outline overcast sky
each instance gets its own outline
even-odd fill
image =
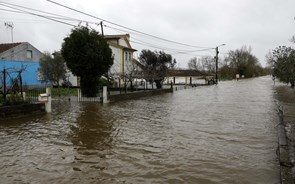
[[[135,33],[129,30],[104,22],[104,34],[118,34],[129,33],[131,38],[131,43],[133,48],[138,50],[134,57],[139,56],[141,49],[159,50],[163,50],[167,53],[171,53],[174,58],[176,58],[179,67],[187,67],[187,63],[190,58],[206,55],[215,56],[215,49],[196,52],[186,52],[209,48],[213,48],[222,44],[226,44],[226,46],[219,47],[221,59],[229,50],[238,49],[245,45],[252,47],[252,53],[257,56],[261,64],[265,67],[265,56],[268,51],[280,45],[295,46],[289,40],[295,33],[295,0],[289,0],[188,0],[83,0],[55,0],[57,2],[109,21],[126,27],[162,38],[173,41],[201,47],[190,47],[165,41]],[[100,32],[100,27],[91,23],[98,23],[101,21],[64,8],[51,3],[45,0],[12,0],[8,1],[0,0],[0,42],[3,43],[11,42],[11,31],[5,27],[4,22],[13,22],[14,27],[13,32],[13,42],[29,42],[41,51],[49,51],[60,50],[64,37],[68,35],[73,27],[39,17],[30,15],[10,12],[2,9],[12,9],[2,6],[1,3],[6,2],[24,6],[65,16],[90,21],[89,25]],[[67,23],[78,25],[78,21],[66,21]]]

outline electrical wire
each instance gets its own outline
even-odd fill
[[[124,33],[127,31],[119,28],[116,28],[112,26],[106,25],[104,23],[104,27],[106,27],[120,32]],[[142,37],[146,35],[139,34],[139,33],[128,30],[128,32],[132,33],[133,35],[137,35]],[[216,48],[204,47],[205,48],[211,49],[215,49]],[[156,42],[162,41],[163,43],[163,40],[154,39],[158,41]],[[188,50],[184,50],[182,51],[186,51]],[[179,49],[176,50],[179,51]],[[150,38],[149,36],[148,38]],[[167,43],[166,41],[165,43]],[[150,44],[149,42],[148,44]],[[134,36],[133,37],[134,39]]]
[[[40,17],[71,26],[76,27],[75,25],[65,22],[60,20],[70,21],[84,22],[97,25],[97,24],[98,23],[79,19],[77,19],[65,16],[39,10],[9,3],[7,3],[0,1],[0,5],[6,7],[10,8],[15,10],[0,9],[0,10],[18,13],[28,14]],[[177,42],[172,41],[172,43],[179,43],[177,44],[193,47],[203,48],[205,49],[195,50],[182,50],[164,47],[153,44],[134,38],[133,39],[138,41],[129,41],[138,44],[143,45],[154,48],[173,52],[175,52],[170,54],[183,54],[197,56],[205,56],[203,55],[190,54],[190,53],[204,51],[211,50],[215,48],[204,47],[194,46]],[[142,36],[142,35],[147,36],[158,39],[158,40],[171,42],[171,40],[163,39],[159,37],[144,33],[144,35],[142,32],[131,29],[124,26],[121,26],[123,28],[128,30],[134,34]],[[18,8],[12,7],[14,6],[19,7],[25,9],[42,13],[49,14],[47,15],[43,15],[22,10]],[[125,32],[124,30],[117,28],[111,27],[113,26],[103,25],[106,27],[119,31]],[[120,26],[120,25],[112,23],[103,19],[98,18],[96,18],[101,20],[117,26]],[[49,15],[55,15],[53,16],[47,16]],[[92,17],[93,16],[89,14],[89,16],[91,16]],[[55,20],[57,19],[61,19],[59,20]]]
[[[49,14],[47,15],[43,15],[39,14],[37,15],[45,16],[49,18],[58,19],[68,21],[84,22],[93,24],[97,24],[97,22],[94,22],[86,20],[78,19],[70,17],[57,14],[49,12],[39,10],[27,7],[14,4],[10,3],[8,3],[0,1],[0,4],[8,6],[11,6],[8,8],[14,9],[18,9],[10,7],[12,6],[28,10],[33,11],[40,12],[38,13]],[[12,12],[16,13],[29,14],[28,12],[24,12],[22,9],[21,12],[18,8],[19,11],[4,9],[0,9],[0,10],[5,11]],[[34,13],[35,16],[38,14]]]
[[[210,47],[205,47],[192,45],[179,42],[171,40],[170,40],[153,35],[140,31],[124,26],[107,20],[84,12],[70,7],[54,1],[50,0],[45,0],[49,2],[65,8],[88,16],[99,20],[122,28],[139,33],[147,36],[151,37],[168,42],[180,45],[192,47],[197,48],[208,48]]]
[[[136,38],[133,36],[130,41],[130,42],[146,46],[153,48],[164,50],[166,50],[174,52],[174,53],[171,54],[186,54],[196,52],[212,50],[212,48],[196,50],[183,50],[171,48],[169,48],[157,45],[151,44],[153,43],[146,42]],[[123,30],[115,28],[105,25],[105,27],[107,27],[118,31],[123,32]],[[137,41],[134,41],[135,40]]]
[[[8,5],[10,6],[14,6],[20,8],[29,10],[34,11],[41,13],[46,13],[46,14],[55,16],[62,17],[66,19],[72,19],[66,16],[60,15],[53,13],[44,11],[31,8],[15,4],[5,2],[1,1],[0,2],[2,4]]]
[[[10,5],[5,5],[0,3],[0,5],[6,7],[17,10],[21,12],[22,12],[32,15],[40,17],[51,20],[57,22],[67,25],[75,27],[76,25],[68,23],[63,21],[57,20],[53,18],[48,17],[43,15],[37,14],[23,10],[13,7],[9,6]]]

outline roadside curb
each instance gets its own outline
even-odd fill
[[[278,127],[278,148],[277,153],[280,166],[280,183],[283,184],[294,184],[292,172],[293,165],[291,161],[290,160],[289,151],[289,147],[287,138],[286,134],[283,109],[280,105],[278,105],[278,109],[279,123],[277,127]]]

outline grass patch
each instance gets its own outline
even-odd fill
[[[52,96],[52,97],[65,96],[78,96],[78,88],[52,88],[51,92]]]
[[[52,97],[67,96],[78,96],[78,88],[65,88],[59,87],[61,88],[51,88],[51,95]],[[46,89],[45,88],[43,89],[34,89],[27,91],[26,92],[26,96],[29,97],[38,97],[39,94],[46,93]]]

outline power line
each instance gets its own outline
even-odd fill
[[[57,14],[49,12],[39,10],[27,7],[14,4],[10,3],[8,3],[0,1],[0,5],[11,8],[16,10],[4,9],[0,9],[0,10],[5,11],[17,13],[26,14],[30,14],[36,16],[38,16],[44,18],[48,17],[46,18],[56,19],[68,21],[84,22],[93,24],[97,24],[96,22],[92,22],[87,20],[78,19],[70,17]],[[45,14],[49,14],[48,15],[44,15],[30,12],[19,9],[18,8],[20,8],[27,10],[34,11]],[[14,7],[19,7],[17,8]],[[19,11],[14,11],[17,10]]]
[[[22,13],[29,14],[37,16],[48,19],[54,21],[69,25],[74,26],[76,26],[75,25],[67,23],[63,21],[55,20],[58,19],[70,21],[74,21],[85,22],[93,24],[97,24],[97,23],[79,19],[77,19],[65,16],[52,13],[34,9],[18,5],[13,4],[11,3],[7,3],[0,1],[0,5],[8,7],[12,9],[15,9],[20,11],[16,11],[4,9],[1,10],[8,11],[9,11],[17,13]],[[159,48],[157,49],[162,49],[174,51],[177,51],[177,53],[182,52],[195,52],[195,50],[191,51],[174,49],[161,47],[156,45],[145,42],[145,45],[152,47]],[[14,6],[30,10],[48,14],[51,15],[55,15],[53,16],[47,16],[30,12],[11,7],[12,6]],[[116,30],[122,31],[124,30],[120,29],[105,25],[105,26]],[[138,35],[138,32],[134,32],[132,33],[137,33]],[[2,5],[5,4],[7,5]],[[143,42],[142,40],[141,42]]]
[[[1,11],[5,11],[17,13],[21,13],[23,12],[11,10],[5,9],[0,8]]]
[[[171,54],[185,54],[189,53],[198,52],[212,50],[211,48],[209,49],[201,49],[197,50],[185,51],[181,51],[173,53]]]
[[[156,36],[140,31],[130,28],[127,27],[113,22],[107,20],[87,13],[81,11],[70,7],[56,2],[51,0],[46,0],[49,2],[57,5],[71,10],[88,16],[99,20],[102,21],[106,22],[110,24],[115,25],[119,27],[121,27],[125,29],[133,31],[147,36],[151,37],[168,42],[180,45],[192,47],[197,48],[210,48],[208,47],[195,46],[193,45],[177,42],[177,41],[170,40]]]
[[[134,39],[129,41],[131,42],[147,46],[159,49],[168,50],[176,52],[190,52],[190,50],[183,50],[171,48],[161,46],[153,44],[154,43],[151,43],[138,39],[133,36],[132,37],[131,39]],[[121,29],[116,28],[106,25],[104,25],[104,26],[109,28],[120,32],[125,33],[125,31]],[[135,40],[137,41],[132,41]]]
[[[6,7],[10,8],[15,10],[1,9],[0,10],[2,10],[17,13],[29,14],[51,20],[57,22],[61,23],[75,27],[75,25],[63,21],[55,20],[58,19],[69,21],[74,21],[85,22],[98,25],[97,24],[97,23],[89,21],[78,19],[73,18],[48,12],[43,11],[30,8],[13,4],[9,3],[5,3],[0,1],[0,5]],[[181,54],[197,56],[205,56],[203,55],[190,54],[188,53],[203,51],[210,50],[213,48],[209,48],[198,50],[182,50],[164,47],[153,44],[134,38],[133,39],[140,41],[138,42],[134,41],[130,41],[132,42],[143,45],[159,49],[166,50],[167,50],[171,52],[175,52],[171,54]],[[20,7],[21,8],[39,12],[51,15],[55,15],[53,16],[43,15],[22,10],[23,9],[16,8],[12,6]],[[124,30],[105,25],[105,26],[115,30],[125,32]],[[137,35],[143,35],[138,32],[139,31],[134,30],[130,31],[136,34]],[[160,39],[165,42],[165,39]],[[149,35],[143,34],[147,37]],[[152,38],[156,38],[158,37],[154,37]],[[123,27],[123,28],[127,29],[124,27]],[[14,11],[17,10],[19,11]]]
[[[8,7],[9,8],[20,11],[21,12],[36,16],[51,20],[57,22],[67,25],[75,27],[75,25],[69,23],[54,19],[55,18],[50,18],[50,17],[39,14],[34,13],[23,10],[13,7],[12,7],[8,5],[2,4],[0,2],[0,6]]]
[[[206,56],[208,55],[191,54],[190,53],[194,52],[209,51],[213,49],[211,48],[207,49],[193,50],[183,50],[171,48],[164,47],[147,42],[143,41],[139,39],[137,39],[133,36],[130,41],[131,42],[140,45],[147,46],[151,48],[159,49],[168,51],[169,54],[173,55],[177,54],[181,54],[195,56]],[[119,29],[105,25],[104,26],[115,30],[121,33],[125,33],[125,31],[121,29]],[[138,41],[133,41],[136,40]]]
[[[158,49],[165,50],[170,50],[171,52],[171,49],[167,48],[165,48],[155,45],[147,43],[135,41],[130,40],[130,42],[137,44],[146,46]]]
[[[1,1],[0,2],[2,4],[13,6],[24,9],[35,11],[41,13],[45,13],[50,15],[66,18],[70,18],[65,16],[64,16],[49,12],[44,11],[31,8],[15,4],[5,2]]]
[[[83,22],[91,24],[96,24],[98,23],[86,20],[78,19],[68,17],[64,17],[63,19],[63,15],[62,17],[56,17],[59,16],[60,16],[62,15],[55,14],[58,15],[56,16],[48,16],[34,13],[30,15],[37,16],[44,18],[52,18],[49,20],[54,21],[51,19],[58,19],[68,21],[72,21],[79,22],[79,23]],[[0,8],[0,10],[9,12],[24,14],[30,14],[30,13],[22,11],[17,11],[9,9],[4,9]],[[15,19],[14,17],[14,20],[23,20],[28,21],[28,19]],[[43,21],[41,20],[31,19],[33,20],[31,21]],[[0,1],[0,5],[1,7],[1,3]],[[46,13],[48,12],[43,12]],[[10,8],[12,8],[11,6]],[[9,19],[11,19],[10,17]]]
[[[184,52],[188,52],[186,53],[192,52],[196,52],[196,50],[184,50],[172,48],[165,47],[158,45],[156,45],[152,43],[140,40],[141,39],[136,39],[136,37],[134,36],[133,35],[131,39],[135,40],[137,41],[129,41],[131,42],[142,45],[151,47],[152,48],[160,49],[165,50],[169,50],[175,52],[177,55],[179,52],[183,52],[184,55]],[[124,30],[107,25],[103,25],[106,27],[123,33],[126,33],[126,30]],[[131,31],[131,33],[135,35],[142,36],[142,35],[139,34]],[[216,48],[209,48],[207,49],[203,49],[206,50],[211,50]],[[198,49],[197,51],[199,51]],[[203,51],[202,49],[201,51]]]
[[[168,48],[166,48],[155,45],[147,43],[142,42],[144,43],[133,41],[129,41],[137,44],[138,44],[147,46],[155,48],[164,50],[168,50],[175,53],[171,53],[173,54],[184,54],[196,52],[207,51],[212,49],[207,49],[191,50],[179,50]]]

